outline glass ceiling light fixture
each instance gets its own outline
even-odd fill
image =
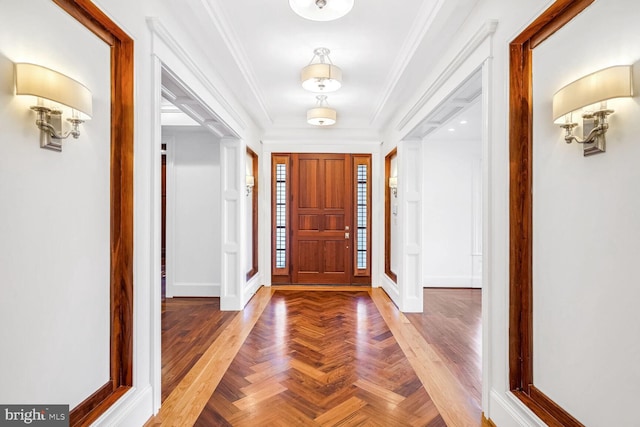
[[[327,97],[326,95],[317,95],[316,98],[317,100],[316,107],[311,109],[307,111],[307,122],[312,125],[319,126],[328,126],[332,125],[336,123],[337,114],[336,111],[328,106]]]
[[[553,97],[553,121],[565,130],[565,142],[570,143],[574,141],[584,145],[584,156],[605,152],[606,146],[605,134],[609,127],[607,116],[613,113],[613,109],[608,109],[606,101],[615,98],[633,96],[632,67],[626,65],[610,67],[596,72],[583,77],[560,89]],[[582,115],[584,140],[573,134],[573,129],[579,125],[572,120],[573,112],[584,108]]]
[[[354,0],[289,0],[290,6],[296,14],[306,19],[316,21],[331,21],[342,17],[351,11],[354,4]]]
[[[342,73],[341,69],[333,64],[329,56],[330,50],[327,48],[322,47],[314,49],[314,55],[308,65],[301,70],[301,80],[303,88],[314,93],[327,93],[336,91],[341,87]]]
[[[15,83],[16,95],[31,95],[37,97],[37,105],[29,107],[37,113],[36,125],[40,130],[40,144],[42,148],[58,151],[62,151],[62,140],[72,135],[76,140],[80,134],[79,125],[90,118],[92,114],[92,94],[85,86],[63,74],[42,66],[26,63],[15,63]],[[64,132],[62,128],[62,118],[63,110],[60,105],[67,107],[70,111],[70,117],[66,119],[71,123],[71,130]]]

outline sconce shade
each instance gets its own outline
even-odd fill
[[[42,98],[67,106],[81,113],[80,118],[84,120],[92,118],[92,95],[89,89],[77,81],[51,69],[37,65],[25,63],[15,63],[15,79],[16,95],[30,95]]]
[[[341,69],[333,64],[325,63],[314,63],[303,68],[301,72],[301,79],[303,88],[309,91],[318,93],[323,92],[333,92],[337,90],[341,87],[342,73]]]
[[[317,21],[329,21],[337,19],[345,15],[350,12],[354,4],[354,0],[289,0],[289,3],[294,12],[306,19]]]
[[[614,66],[593,73],[583,77],[573,82],[559,90],[553,97],[553,119],[555,123],[560,124],[564,121],[564,116],[567,114],[587,106],[614,98],[633,96],[632,73],[632,66],[624,65],[626,66]]]

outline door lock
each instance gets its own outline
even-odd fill
[[[350,235],[350,233],[346,232],[345,235],[345,239],[349,239]]]

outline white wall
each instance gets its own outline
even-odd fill
[[[481,186],[477,183],[482,179],[477,167],[481,157],[481,140],[467,140],[447,141],[425,139],[422,148],[422,198],[423,202],[422,217],[423,232],[422,239],[422,284],[426,287],[467,287],[478,286],[481,281],[478,270],[473,268],[478,256],[474,249],[474,242],[481,233],[476,216],[482,213],[473,206],[478,202]]]
[[[203,130],[183,129],[167,127],[163,129],[163,140],[167,141],[167,225],[168,229],[167,242],[168,247],[167,254],[167,297],[182,296],[220,296],[221,264],[221,242],[220,147],[218,139],[210,132]]]
[[[637,306],[640,296],[637,277],[640,236],[640,177],[638,136],[640,129],[640,97],[610,101],[608,106],[616,111],[610,118],[611,127],[607,134],[607,153],[584,158],[580,144],[566,144],[563,139],[564,131],[552,123],[552,96],[558,89],[582,76],[612,65],[636,64],[634,75],[637,95],[640,81],[640,48],[637,31],[640,8],[634,0],[613,0],[595,3],[534,51],[534,159],[533,166],[534,188],[533,258],[534,292],[534,384],[587,426],[638,426],[637,399],[640,395],[640,324]],[[599,36],[589,41],[589,51],[598,55],[572,55],[570,62],[562,52],[580,50],[585,36],[597,26]]]
[[[0,237],[0,269],[2,276],[0,303],[0,340],[3,344],[0,354],[0,401],[4,403],[68,403],[72,409],[109,380],[110,189],[109,184],[110,134],[110,85],[109,50],[105,45],[49,0],[35,0],[30,2],[12,2],[11,9],[0,3],[3,24],[0,29],[0,126],[2,133],[0,164]],[[31,62],[57,70],[85,84],[93,93],[93,119],[81,125],[81,138],[65,140],[62,153],[41,149],[34,114],[28,107],[35,104],[35,97],[13,96],[13,62]],[[34,37],[43,28],[47,28],[47,37]]]

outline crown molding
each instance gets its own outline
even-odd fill
[[[395,129],[399,131],[407,125],[429,100],[446,82],[463,63],[466,59],[470,57],[474,52],[486,39],[494,34],[497,28],[498,20],[487,20],[481,27],[465,44],[452,60],[438,76],[399,122]]]
[[[168,29],[155,17],[149,17],[146,19],[149,30],[155,35],[174,53],[205,87],[222,107],[226,113],[230,115],[243,131],[247,129],[247,124],[240,113],[216,87],[193,59],[190,54],[183,49],[180,43],[176,40]]]
[[[387,103],[388,100],[423,39],[433,23],[438,12],[446,0],[438,0],[435,6],[432,6],[431,2],[424,2],[416,20],[414,22],[408,35],[405,40],[394,62],[394,66],[387,77],[387,84],[378,101],[370,120],[370,124],[375,123]]]
[[[273,124],[273,120],[267,110],[265,102],[256,79],[255,74],[246,54],[237,36],[223,10],[219,5],[217,0],[199,0],[206,11],[208,16],[223,39],[248,86],[256,100],[259,107],[269,124]]]

